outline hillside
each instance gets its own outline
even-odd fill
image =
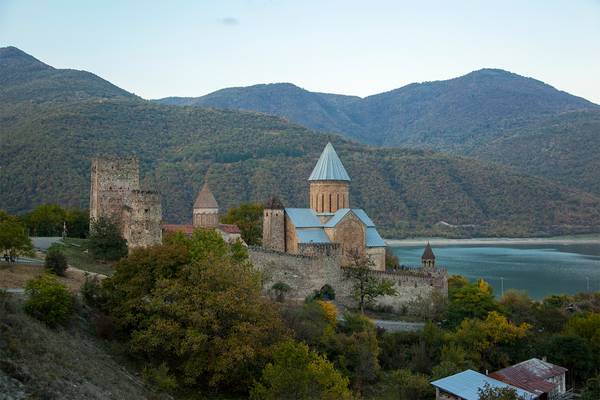
[[[167,399],[172,397],[154,393],[147,388],[142,378],[133,374],[125,368],[111,352],[108,343],[98,338],[88,320],[90,311],[85,309],[80,309],[67,327],[54,330],[24,313],[21,299],[13,298],[5,294],[0,294],[0,382],[0,398],[7,399],[108,399],[107,398],[139,400],[150,398]]]
[[[409,85],[392,91],[364,98],[313,93],[289,84],[259,85],[243,88],[224,89],[202,97],[183,99],[172,98],[157,100],[162,103],[233,109],[253,110],[284,117],[316,130],[341,133],[366,143],[383,146],[405,146],[447,151],[491,160],[521,169],[525,173],[545,177],[573,187],[600,193],[600,176],[590,176],[586,169],[594,165],[581,162],[564,163],[563,160],[589,160],[589,153],[600,151],[600,131],[590,129],[600,117],[600,107],[586,100],[558,90],[540,81],[501,70],[483,69],[454,79]],[[567,145],[554,146],[549,158],[541,157],[535,141]],[[526,161],[530,155],[537,159],[532,165]]]
[[[225,209],[245,201],[260,201],[273,194],[280,195],[287,206],[304,206],[307,201],[307,178],[327,140],[332,141],[352,178],[351,191],[353,205],[365,208],[388,236],[430,233],[457,235],[527,235],[596,232],[600,223],[600,198],[579,191],[567,189],[544,180],[520,175],[504,168],[465,158],[431,152],[400,149],[375,149],[334,136],[318,134],[279,118],[257,113],[161,105],[131,96],[90,97],[77,101],[57,101],[68,94],[60,92],[57,84],[57,91],[18,105],[0,96],[0,138],[3,144],[0,149],[0,207],[12,212],[25,212],[41,202],[57,202],[63,205],[84,207],[88,205],[90,159],[97,154],[138,154],[145,183],[162,191],[164,216],[167,222],[182,222],[190,219],[192,203],[206,176],[221,206]],[[91,93],[95,90],[106,93],[113,88],[111,84],[98,78],[78,81],[78,92]],[[440,221],[478,227],[443,231],[434,225]],[[24,79],[19,84],[4,88],[18,95]],[[36,71],[29,85],[35,95]],[[0,69],[0,79],[8,80],[6,69]],[[95,86],[97,82],[106,82],[105,88]]]

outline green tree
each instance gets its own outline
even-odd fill
[[[450,303],[448,307],[448,321],[451,326],[456,326],[466,318],[485,318],[490,311],[498,310],[498,306],[494,298],[491,287],[484,280],[480,280],[472,284],[468,284],[449,290],[449,297]]]
[[[416,374],[407,369],[401,369],[393,372],[392,376],[398,388],[398,398],[402,400],[427,400],[433,398],[435,395],[435,390],[430,384],[427,376],[420,374]]]
[[[578,336],[558,335],[552,337],[548,345],[544,349],[549,361],[567,368],[572,382],[582,382],[589,377],[590,372],[594,366],[593,353],[591,348],[584,339]]]
[[[109,219],[105,217],[101,217],[91,223],[89,243],[88,248],[91,253],[96,259],[100,259],[106,261],[110,261],[117,260],[127,255],[127,242],[122,236],[117,225]]]
[[[580,400],[595,400],[600,399],[600,375],[598,375],[593,378],[588,379],[585,386],[582,390]]]
[[[478,400],[525,400],[525,398],[518,395],[516,389],[508,387],[492,387],[487,382],[483,388],[478,388]]]
[[[30,254],[33,248],[25,226],[14,217],[3,212],[0,215],[0,252],[2,252],[1,256],[8,253],[11,257],[15,257],[20,254]]]
[[[67,261],[66,257],[59,247],[51,246],[48,250],[45,259],[45,268],[51,272],[59,276],[64,276],[65,272],[67,268]]]
[[[518,325],[513,324],[504,316],[492,310],[484,320],[474,319],[467,319],[463,320],[454,334],[450,337],[451,342],[465,349],[470,359],[474,361],[476,365],[488,369],[492,369],[508,363],[508,359],[507,355],[503,353],[500,346],[507,345],[521,340],[526,334],[531,326],[525,323]]]
[[[89,236],[89,227],[90,223],[89,218],[89,210],[71,209],[66,210],[66,214],[67,236],[77,238],[85,238]]]
[[[262,227],[263,205],[259,203],[244,203],[236,208],[230,208],[225,215],[221,218],[221,222],[227,224],[235,224],[240,228],[242,239],[249,245],[260,245],[262,241]]]
[[[56,204],[40,204],[33,211],[23,216],[30,231],[33,236],[61,236],[63,232],[63,226],[67,219],[67,213],[63,208]]]
[[[240,262],[227,244],[208,231],[203,231],[182,242],[136,250],[116,264],[114,275],[103,282],[108,300],[108,309],[115,322],[118,332],[128,340],[132,354],[157,367],[164,363],[172,375],[181,384],[188,387],[206,387],[228,391],[246,392],[271,357],[273,346],[288,335],[276,310],[271,303],[262,297],[260,276],[247,261]],[[205,239],[214,244],[196,243]]]
[[[73,299],[71,295],[64,286],[59,283],[54,276],[48,274],[44,274],[27,282],[25,290],[28,298],[25,304],[25,310],[28,314],[52,327],[67,321],[71,314],[73,309]]]
[[[263,371],[261,379],[253,388],[251,392],[251,398],[256,400],[303,399],[309,400],[316,399],[330,400],[351,399],[352,395],[348,387],[348,379],[343,377],[325,357],[309,349],[307,345],[291,341],[286,341],[278,345],[273,355],[273,362],[266,365]]]
[[[395,295],[396,291],[393,286],[393,281],[378,278],[373,271],[374,262],[368,256],[362,255],[354,251],[351,255],[351,263],[343,269],[344,276],[346,280],[350,281],[352,288],[352,294],[358,304],[361,313],[364,313],[364,308],[374,303],[376,298],[385,295]]]

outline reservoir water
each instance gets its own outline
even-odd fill
[[[495,295],[500,295],[503,282],[504,290],[515,289],[526,291],[533,299],[539,299],[552,294],[571,294],[588,291],[600,291],[600,244],[587,243],[583,244],[562,244],[558,243],[544,244],[436,244],[432,243],[433,249],[436,256],[436,266],[447,268],[450,275],[461,275],[471,280],[483,278],[493,286]],[[420,258],[423,251],[423,245],[399,245],[395,244],[390,246],[403,265],[420,265]]]

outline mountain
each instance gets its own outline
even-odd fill
[[[260,113],[163,105],[138,98],[89,73],[42,68],[36,60],[11,51],[9,56],[3,51],[0,60],[0,82],[10,82],[1,89],[13,97],[0,96],[0,201],[0,207],[12,212],[24,212],[43,202],[56,202],[66,206],[88,206],[90,159],[98,153],[120,155],[137,154],[140,159],[144,184],[162,191],[164,217],[167,222],[190,221],[193,201],[206,176],[222,208],[226,209],[246,201],[260,201],[273,194],[279,195],[287,206],[305,206],[307,202],[307,178],[325,144],[331,140],[352,178],[351,193],[353,206],[365,208],[388,236],[427,234],[464,235],[532,235],[595,232],[600,224],[600,197],[569,189],[542,179],[529,177],[499,166],[467,158],[420,150],[374,148],[336,136],[319,134],[280,118]],[[16,80],[10,65],[25,61]],[[337,97],[338,104],[354,100]],[[15,103],[11,98],[31,99]],[[64,82],[66,76],[73,76],[73,81]],[[450,228],[439,221],[457,226]]]
[[[586,159],[590,150],[600,151],[600,135],[593,135],[588,128],[600,117],[600,106],[583,99],[558,90],[540,81],[497,69],[482,69],[454,79],[409,85],[382,94],[361,98],[308,92],[290,84],[260,85],[244,88],[226,89],[198,98],[179,99],[173,98],[157,100],[162,103],[258,111],[283,117],[320,131],[340,133],[368,144],[383,146],[405,146],[445,151],[491,160],[518,168],[523,172],[557,180],[563,184],[600,193],[600,176],[581,181],[577,176],[588,175],[585,163],[564,164],[563,159]],[[567,147],[554,147],[551,158],[540,157],[535,141],[549,143],[570,142]],[[537,162],[534,166],[526,162],[528,155],[536,156]],[[519,144],[519,149],[510,149],[510,143]],[[522,157],[523,162],[516,160],[514,150]],[[557,133],[557,125],[566,128]]]

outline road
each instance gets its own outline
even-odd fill
[[[378,327],[384,329],[389,332],[414,332],[421,331],[424,327],[426,323],[418,322],[412,322],[389,320],[380,320],[376,319],[371,321]]]
[[[35,249],[42,250],[40,251],[45,251],[53,244],[58,242],[62,240],[62,238],[60,237],[31,237],[32,243]]]

